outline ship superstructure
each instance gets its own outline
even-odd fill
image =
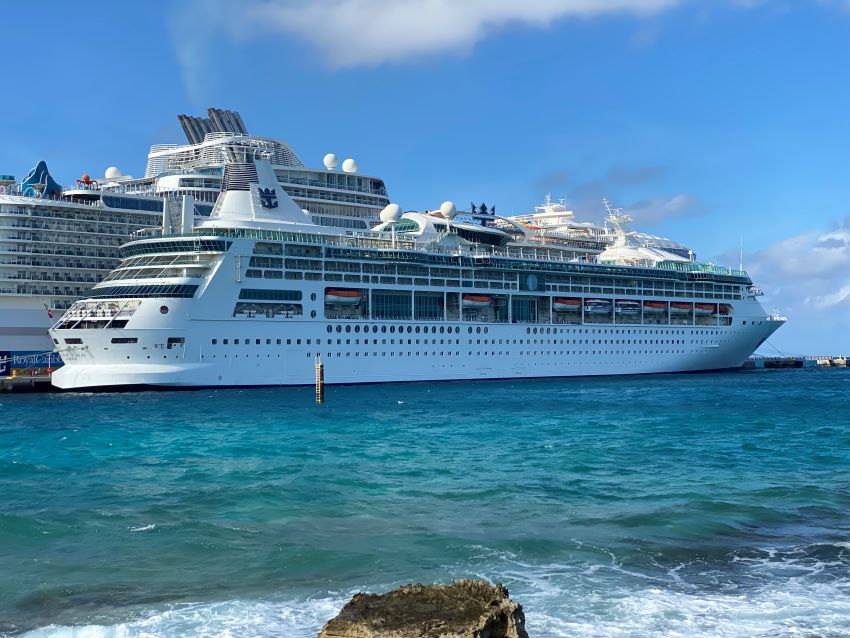
[[[156,145],[150,149],[144,178],[134,178],[111,166],[99,180],[84,175],[71,186],[61,187],[52,177],[43,161],[20,181],[9,175],[0,175],[0,377],[16,369],[46,370],[60,364],[47,334],[52,315],[68,308],[74,301],[87,295],[120,261],[119,247],[137,234],[190,232],[195,221],[209,215],[222,187],[222,171],[226,160],[245,149],[272,162],[277,180],[314,222],[344,228],[368,229],[377,223],[380,210],[389,203],[382,179],[359,175],[354,160],[346,160],[338,171],[336,158],[328,154],[323,168],[307,168],[287,143],[249,135],[239,113],[209,108],[208,118],[179,117],[190,143],[182,145]]]
[[[607,224],[601,226],[590,222],[576,220],[573,211],[567,209],[563,199],[555,203],[548,194],[543,204],[535,207],[533,213],[515,216],[508,218],[522,227],[525,239],[542,244],[560,244],[566,241],[580,242],[592,253],[601,252],[609,247],[617,238],[617,230]],[[633,231],[630,235],[633,241],[652,249],[659,249],[693,261],[697,257],[690,248],[667,238]],[[608,201],[602,200],[610,216],[612,211]]]
[[[597,255],[570,241],[542,244],[525,236],[521,222],[495,216],[459,212],[447,201],[435,213],[403,212],[393,203],[384,208],[381,224],[371,231],[347,232],[318,224],[288,196],[269,160],[246,153],[225,165],[222,191],[210,216],[189,233],[141,239],[122,246],[123,262],[84,300],[76,302],[51,329],[51,336],[66,365],[53,376],[57,387],[298,385],[313,383],[315,360],[322,359],[327,383],[349,383],[627,374],[726,369],[740,365],[783,321],[765,313],[757,299],[758,292],[745,272],[696,262],[675,253],[648,246],[627,229],[627,219],[619,213],[611,218],[615,238]]]

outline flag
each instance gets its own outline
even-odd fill
[[[48,317],[52,319],[54,317],[54,313],[52,308],[51,308],[46,304],[44,304],[44,307],[47,313]]]

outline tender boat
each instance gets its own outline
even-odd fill
[[[716,314],[717,310],[717,306],[715,304],[699,303],[694,303],[694,312],[696,315],[707,316]]]
[[[587,314],[606,314],[610,313],[612,304],[611,300],[605,299],[585,299],[584,312]]]
[[[581,307],[581,299],[575,298],[562,298],[556,297],[553,301],[553,309],[557,312],[578,312]]]
[[[486,308],[492,305],[493,301],[492,296],[466,293],[462,295],[462,306],[465,308]]]
[[[633,316],[640,315],[641,311],[641,305],[639,301],[623,300],[617,300],[615,303],[615,312],[619,315],[624,315]]]
[[[644,301],[643,308],[644,314],[666,314],[668,309],[667,303],[659,301]]]
[[[344,289],[328,288],[325,292],[325,302],[331,304],[358,305],[362,298],[362,291],[354,289]]]
[[[671,314],[682,315],[689,314],[693,311],[693,306],[691,303],[677,302],[670,302],[670,310]]]

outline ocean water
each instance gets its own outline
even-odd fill
[[[325,406],[315,406],[311,388],[94,394],[0,395],[0,633],[33,637],[240,636],[312,638],[355,591],[381,592],[404,583],[478,577],[503,582],[525,609],[530,637],[850,637],[850,370],[805,369],[649,377],[329,387]]]

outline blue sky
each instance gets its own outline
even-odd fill
[[[599,219],[602,194],[632,214],[639,229],[672,237],[694,248],[700,258],[736,266],[742,238],[745,265],[766,293],[765,306],[783,311],[791,320],[771,341],[784,352],[850,352],[850,26],[850,3],[845,0],[531,0],[189,0],[90,4],[43,3],[45,19],[20,21],[3,35],[8,72],[0,112],[6,125],[0,153],[0,171],[21,175],[44,158],[59,183],[69,183],[84,172],[99,176],[109,164],[139,176],[150,144],[183,141],[176,114],[203,114],[208,105],[239,110],[253,133],[287,140],[307,164],[319,165],[325,152],[356,158],[362,172],[383,176],[393,199],[406,208],[433,208],[446,199],[496,204],[500,214],[526,212],[548,192],[565,199],[580,217]]]

